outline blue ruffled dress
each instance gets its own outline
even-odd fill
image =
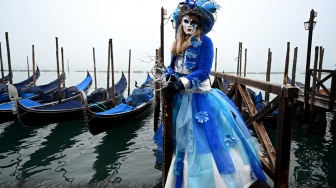
[[[179,77],[186,89],[179,93],[174,95],[173,126],[175,153],[171,164],[166,182],[166,188],[178,187],[199,188],[248,187],[254,183],[257,179],[261,182],[266,181],[259,157],[256,143],[252,136],[235,104],[221,91],[210,87],[210,82],[208,78],[211,68],[213,57],[213,46],[211,40],[206,36],[202,36],[201,41],[193,40],[195,41],[182,57],[173,57],[172,62],[170,67],[174,67],[172,72]],[[162,131],[158,131],[155,136],[157,138],[161,136]]]

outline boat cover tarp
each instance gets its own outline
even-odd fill
[[[8,92],[8,88],[7,85],[0,83],[0,94],[7,93]]]
[[[96,115],[107,115],[121,113],[127,112],[132,110],[133,108],[133,107],[128,105],[124,103],[122,103],[120,104],[115,107],[105,111],[96,113]]]
[[[76,86],[73,86],[69,87],[62,87],[60,88],[61,92],[61,99],[66,99],[74,96],[79,95],[79,91]],[[39,95],[42,100],[44,103],[49,102],[55,101],[59,100],[58,95],[59,97],[59,89],[55,90],[51,93],[50,94],[46,94],[41,91],[39,91]]]
[[[15,104],[13,102],[9,102],[9,103],[0,104],[0,110],[10,110],[11,109],[13,104]]]
[[[262,102],[262,95],[260,91],[257,95],[252,89],[248,88],[247,89],[248,91],[254,104],[255,104],[255,107],[258,112],[263,109],[266,105],[266,104]],[[270,115],[276,115],[278,114],[278,110],[274,110]]]
[[[19,94],[20,97],[24,99],[29,98],[33,96],[38,95],[39,91],[41,91],[42,92],[39,86],[34,86],[30,87],[24,90],[25,91],[21,90],[18,90]]]
[[[39,103],[33,100],[27,99],[21,99],[20,102],[22,105],[28,108],[30,108],[35,106],[39,106],[42,104],[40,103]],[[13,102],[7,102],[9,103],[1,104],[0,106],[0,110],[9,110],[11,109],[13,104],[15,103]]]
[[[19,102],[24,106],[28,108],[30,108],[34,106],[39,106],[42,104],[40,103],[39,103],[33,100],[27,99],[21,99]]]
[[[87,99],[89,104],[98,102],[105,101],[106,99],[106,89],[104,88],[99,88],[95,90],[91,93],[91,94],[87,96]]]
[[[17,90],[19,94],[19,96],[23,99],[32,97],[38,94],[38,91],[41,89],[37,86],[32,86],[28,88],[27,87],[27,92],[22,91],[24,90],[19,89]],[[1,93],[0,100],[1,102],[8,101],[9,101],[8,88],[7,84],[5,87],[6,87],[4,90],[3,86],[0,86],[0,95]]]
[[[152,99],[154,95],[152,89],[147,87],[143,88],[137,88],[133,90],[131,95],[124,101],[129,104],[131,105],[129,105],[122,103],[120,104],[115,107],[105,111],[96,113],[96,115],[107,115],[120,113],[124,113],[130,111],[135,107],[147,102]]]
[[[262,95],[260,91],[258,94],[258,96],[253,90],[249,88],[247,88],[249,94],[254,104],[257,104],[261,102],[262,100]]]
[[[91,94],[87,96],[88,103],[90,104],[99,102],[106,101],[106,89],[101,87],[92,92]],[[122,78],[116,83],[114,87],[115,87],[115,96],[116,96],[122,93],[127,84],[127,81],[125,77],[123,75]],[[111,99],[113,97],[112,92],[112,87],[110,87],[109,92],[109,99]]]
[[[263,108],[267,105],[261,102],[259,104],[258,102],[255,106],[255,107],[258,112],[263,109]],[[278,114],[278,110],[274,110],[270,115],[277,115]]]
[[[134,89],[132,92],[132,93],[126,100],[127,103],[130,103],[131,106],[135,107],[140,105],[148,101],[154,96],[153,92],[151,88],[146,87],[144,88]]]

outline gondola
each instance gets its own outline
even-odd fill
[[[18,83],[14,83],[13,85],[19,90],[24,90],[32,86],[34,82],[34,74],[27,79]],[[35,81],[37,81],[39,79],[40,75],[40,71],[38,65],[37,68],[35,72]]]
[[[37,102],[41,102],[40,95],[40,93],[47,94],[49,94],[54,91],[58,88],[58,78],[53,81],[47,84],[42,85],[38,86],[33,86],[25,91],[26,92],[21,91],[19,96],[19,92],[17,98],[21,99],[25,98],[37,101]],[[0,119],[0,123],[1,123],[18,120],[16,114],[13,114],[12,109],[14,103],[15,102],[11,101],[9,102],[5,102],[0,104],[0,114],[1,118]],[[65,75],[61,74],[60,78],[61,83],[65,78]],[[12,85],[11,86],[15,88],[9,89],[11,91],[17,91],[16,87]]]
[[[62,98],[60,99],[58,98],[60,90],[56,90],[48,95],[44,95],[40,92],[42,101],[38,102],[34,100],[28,99],[22,99],[18,100],[18,99],[14,97],[14,102],[15,106],[14,107],[13,112],[17,114],[17,118],[22,125],[27,126],[38,126],[43,124],[44,122],[55,121],[58,117],[53,116],[56,112],[60,112],[56,108],[61,104],[77,100],[79,100],[80,94],[79,96],[79,91],[82,90],[88,92],[92,84],[92,78],[88,71],[86,76],[82,82],[75,86],[68,87],[64,87],[60,88],[61,90],[61,94]],[[49,109],[53,109],[44,113],[43,109]],[[17,90],[13,91],[10,92],[14,93],[18,91]]]
[[[31,87],[33,86],[34,80],[34,75],[32,75],[32,76],[25,80],[18,83],[11,84],[19,91],[23,91],[27,90]],[[9,102],[10,101],[8,93],[8,86],[3,84],[0,84],[0,103],[7,102]],[[35,73],[35,81],[37,81],[40,76],[40,71],[37,65],[37,69]],[[19,96],[20,98],[20,94],[19,92]]]
[[[61,74],[59,78],[57,78],[53,81],[47,84],[37,86],[33,86],[28,88],[24,90],[20,90],[19,93],[19,97],[22,99],[30,99],[35,100],[39,102],[41,102],[42,99],[40,99],[41,93],[46,94],[44,95],[49,94],[53,92],[58,88],[58,84],[59,82],[62,83],[65,79],[66,78],[65,74]]]
[[[121,103],[113,108],[103,111],[96,111],[90,107],[90,106],[87,102],[87,98],[85,93],[81,91],[82,100],[83,98],[85,108],[84,115],[84,119],[92,135],[96,135],[100,133],[105,132],[116,127],[135,120],[149,111],[155,103],[154,93],[152,88],[148,87],[148,83],[153,79],[151,78],[148,73],[146,81],[138,88],[135,88],[130,96],[122,101]]]
[[[61,101],[61,104],[57,101],[41,105],[40,103],[30,103],[31,101],[20,100],[16,100],[17,114],[18,120],[23,126],[32,127],[48,125],[54,123],[64,122],[81,118],[83,118],[83,107],[80,96],[80,91],[87,93],[92,83],[92,78],[87,71],[87,77],[81,84],[77,85],[77,89],[73,97],[67,98]],[[122,96],[127,84],[127,82],[125,77],[123,73],[121,79],[119,80],[120,84],[125,87],[114,87],[117,88],[121,88],[120,90],[115,92]],[[95,105],[94,108],[100,108],[105,105]],[[100,102],[94,102],[98,104]],[[120,100],[122,99],[120,95]]]

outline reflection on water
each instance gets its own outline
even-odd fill
[[[2,132],[1,130],[0,141],[1,145],[0,150],[0,161],[1,159],[0,167],[0,179],[4,178],[9,181],[13,181],[13,182],[22,180],[20,177],[21,173],[19,169],[25,158],[25,152],[22,150],[27,147],[27,139],[33,137],[37,134],[36,130],[23,127],[20,123],[16,122],[9,122],[1,124]]]
[[[299,121],[295,120],[293,127],[290,161],[290,182],[289,180],[290,187],[331,187],[336,185],[336,159],[335,155],[336,151],[336,146],[335,135],[331,132],[332,127],[331,122],[333,117],[333,113],[327,113],[327,120],[328,122],[326,128],[310,129]],[[276,132],[275,130],[266,129],[273,144],[275,147]]]
[[[85,131],[85,127],[81,126],[82,121],[71,121],[69,122],[51,125],[44,127],[42,127],[38,130],[48,129],[49,127],[53,127],[49,134],[42,138],[37,139],[43,141],[39,143],[35,142],[36,147],[37,149],[29,155],[30,160],[27,161],[21,165],[20,169],[22,172],[22,179],[26,179],[30,177],[40,178],[49,177],[64,177],[64,181],[71,181],[74,177],[66,177],[66,165],[65,167],[66,159],[65,161],[67,155],[63,153],[67,148],[71,148],[76,144],[76,140],[73,139],[74,137],[84,131]],[[51,171],[51,166],[55,167],[54,171]],[[61,175],[56,175],[55,172],[59,172]],[[64,166],[60,169],[60,166]]]
[[[59,160],[58,162],[58,166],[56,167],[55,172],[59,172],[63,174],[62,176],[63,176],[66,182],[71,182],[71,183],[73,182],[75,178],[73,177],[69,178],[66,176],[67,170],[66,171],[65,166],[67,162],[68,161],[63,160]],[[65,154],[61,153],[60,159],[61,159],[66,156]]]
[[[102,134],[106,134],[105,135],[98,144],[95,148],[95,153],[97,154],[96,159],[92,167],[95,172],[90,182],[98,182],[108,178],[110,182],[114,182],[115,177],[118,173],[118,170],[122,164],[117,160],[125,154],[123,154],[127,148],[132,143],[128,143],[131,138],[135,136],[135,131],[142,125],[139,123],[133,123],[131,124],[126,124],[125,126],[121,126]]]
[[[291,184],[295,185],[310,186],[327,187],[336,185],[336,160],[335,156],[336,152],[336,144],[335,137],[330,130],[331,128],[331,115],[327,115],[328,123],[325,129],[319,129],[323,131],[318,132],[310,130],[306,128],[302,130],[295,130],[293,136],[292,148],[295,158],[291,166],[293,169],[293,174],[291,178]]]
[[[107,132],[95,148],[95,153],[97,153],[96,161],[94,162],[93,167],[95,173],[92,177],[90,183],[96,183],[104,180],[112,185],[123,185],[127,184],[134,185],[141,185],[144,183],[149,183],[154,181],[151,179],[147,179],[142,176],[145,174],[139,174],[139,172],[150,173],[150,170],[141,168],[141,165],[135,164],[139,162],[143,164],[149,161],[151,165],[156,159],[147,157],[153,155],[147,151],[153,152],[152,150],[154,146],[152,139],[152,133],[148,134],[148,130],[153,130],[152,123],[152,116],[143,116],[135,122],[128,123],[122,126],[117,127]],[[154,171],[158,173],[153,177],[159,177],[161,173],[160,171]],[[143,141],[147,141],[147,145],[144,145]],[[144,156],[139,155],[144,152],[146,152]],[[151,110],[148,115],[154,113]],[[151,150],[148,150],[149,146]]]

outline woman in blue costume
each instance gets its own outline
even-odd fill
[[[257,180],[261,182],[267,181],[261,166],[256,144],[234,103],[220,90],[211,88],[209,77],[214,56],[214,51],[212,41],[206,35],[213,27],[215,20],[213,15],[220,8],[214,1],[208,0],[188,0],[185,2],[180,3],[175,12],[174,19],[178,24],[176,39],[173,44],[171,50],[172,56],[167,77],[168,82],[167,91],[174,94],[173,125],[174,141],[175,151],[166,182],[166,188],[177,187],[200,188],[225,187],[248,187]]]

